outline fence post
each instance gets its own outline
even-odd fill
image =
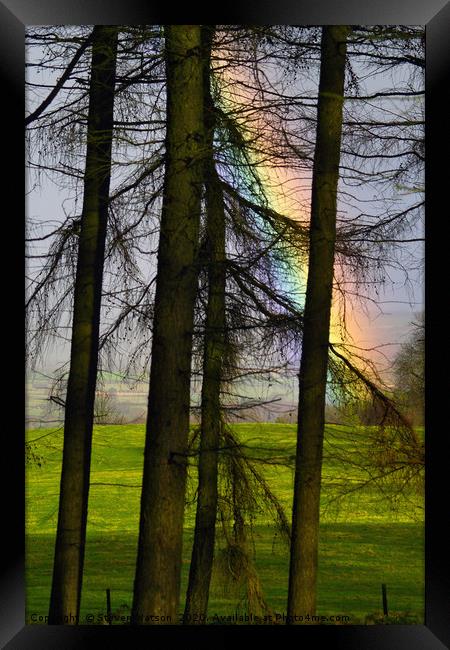
[[[382,594],[383,610],[384,616],[388,616],[387,591],[386,586],[386,585],[387,584],[383,583],[382,584]]]
[[[111,607],[111,597],[110,590],[108,587],[106,590],[107,611],[108,624],[112,626]]]

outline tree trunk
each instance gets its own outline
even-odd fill
[[[323,28],[322,37],[317,132],[313,174],[310,234],[309,267],[304,315],[304,326],[299,386],[298,437],[297,446],[288,602],[288,622],[293,624],[308,623],[304,617],[315,615],[317,575],[321,478],[330,319],[332,295],[336,225],[337,186],[338,185],[346,51],[347,26],[328,26]]]
[[[98,346],[104,254],[109,195],[116,57],[118,29],[112,26],[94,26],[92,57],[83,204],[74,297],[70,368],[67,388],[64,429],[64,441],[59,508],[49,615],[49,624],[76,624],[79,617],[87,518],[92,432],[98,356]]]
[[[200,25],[170,25],[165,27],[166,41],[167,106],[166,163],[158,261],[151,366],[138,550],[132,613],[133,624],[178,624],[186,477],[186,457],[189,428],[191,362],[194,308],[198,278],[198,242],[203,174],[204,136],[203,111],[203,85]]]
[[[225,217],[223,195],[213,156],[214,120],[214,106],[210,91],[210,58],[213,28],[202,26],[202,42],[205,61],[204,79],[205,97],[205,124],[208,151],[205,163],[206,202],[206,252],[208,267],[208,300],[206,314],[201,405],[201,432],[198,471],[199,482],[195,529],[184,617],[184,624],[204,624],[206,620],[210,583],[213,565],[218,491],[218,451],[221,435],[221,412],[220,395],[225,344],[225,286],[226,280],[225,257]]]

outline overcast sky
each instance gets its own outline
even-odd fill
[[[366,303],[366,313],[360,309],[354,313],[352,335],[359,340],[354,342],[365,349],[380,346],[380,352],[374,357],[385,366],[384,353],[391,361],[401,343],[407,338],[411,330],[410,325],[415,319],[415,315],[423,310],[424,290],[424,280],[420,271],[411,270],[409,278],[410,282],[406,285],[404,276],[396,271],[392,273],[391,280],[376,298],[378,304]],[[26,201],[28,220],[62,222],[68,213],[74,215],[73,202],[67,192],[61,190],[43,176],[40,184],[35,187],[28,177],[28,193]],[[49,366],[67,359],[69,350],[67,345],[62,345],[55,342],[54,346],[48,349],[47,360]],[[423,257],[423,243],[411,244],[410,251],[414,250],[416,259]],[[373,88],[382,83],[379,78],[374,84]],[[419,231],[417,236],[424,236]]]

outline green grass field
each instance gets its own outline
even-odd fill
[[[399,622],[423,623],[424,606],[424,530],[420,494],[408,494],[408,501],[398,503],[394,511],[374,488],[354,493],[342,500],[333,501],[342,472],[339,463],[328,453],[330,440],[343,453],[351,453],[351,440],[345,427],[329,425],[326,431],[319,560],[318,614],[322,616],[343,615],[350,617],[349,624],[363,624],[367,617],[382,610],[381,583],[387,584],[389,611],[400,613]],[[127,615],[131,603],[139,519],[140,482],[142,471],[144,439],[144,425],[95,426],[94,436],[85,569],[80,623],[98,622],[97,616],[106,611],[106,588],[111,590],[112,609]],[[33,442],[33,452],[42,458],[41,467],[35,464],[27,466],[26,497],[26,614],[28,623],[43,623],[48,611],[57,511],[62,442],[62,430],[42,429],[28,432],[27,439]],[[255,518],[254,529],[256,564],[266,599],[274,612],[286,612],[288,569],[288,548],[273,526],[267,509],[262,508]],[[233,424],[234,431],[253,456],[292,458],[295,452],[295,425],[271,424]],[[290,467],[260,464],[258,468],[290,516],[292,499],[293,471]],[[213,577],[208,615],[228,616],[235,614],[238,597],[226,591],[217,575]],[[196,508],[191,502],[186,509],[182,594],[185,593]],[[195,472],[195,466],[191,470],[190,497],[194,492]],[[356,476],[345,476],[350,484]]]

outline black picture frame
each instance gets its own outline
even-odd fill
[[[64,649],[110,645],[116,642],[138,647],[149,642],[158,644],[181,640],[188,643],[198,636],[214,642],[219,636],[225,643],[249,633],[258,636],[263,631],[264,639],[269,642],[287,634],[306,647],[324,644],[337,649],[438,650],[450,645],[449,615],[448,540],[445,523],[448,466],[444,422],[447,393],[444,373],[438,373],[441,367],[449,368],[447,333],[445,263],[449,240],[443,232],[448,216],[448,125],[449,119],[450,5],[444,0],[351,0],[344,3],[331,0],[252,0],[230,8],[219,16],[211,16],[204,5],[171,8],[148,0],[77,0],[2,0],[0,4],[0,73],[2,82],[3,138],[10,136],[12,142],[3,149],[4,211],[3,256],[8,333],[3,346],[23,351],[24,331],[20,318],[10,316],[19,314],[23,273],[24,216],[20,197],[25,195],[23,141],[24,74],[24,25],[45,24],[156,24],[168,22],[247,24],[393,24],[426,25],[426,269],[425,292],[426,318],[426,418],[427,440],[426,497],[426,600],[425,625],[355,626],[311,626],[248,628],[207,626],[203,628],[99,626],[25,626],[24,511],[24,477],[23,434],[18,429],[18,410],[14,408],[4,424],[3,518],[9,524],[3,528],[0,582],[0,643],[9,650],[24,650],[28,648]],[[18,368],[17,376],[22,377],[20,355],[14,354],[14,362],[6,369]],[[7,391],[23,393],[19,381]],[[15,201],[6,202],[8,196]]]

